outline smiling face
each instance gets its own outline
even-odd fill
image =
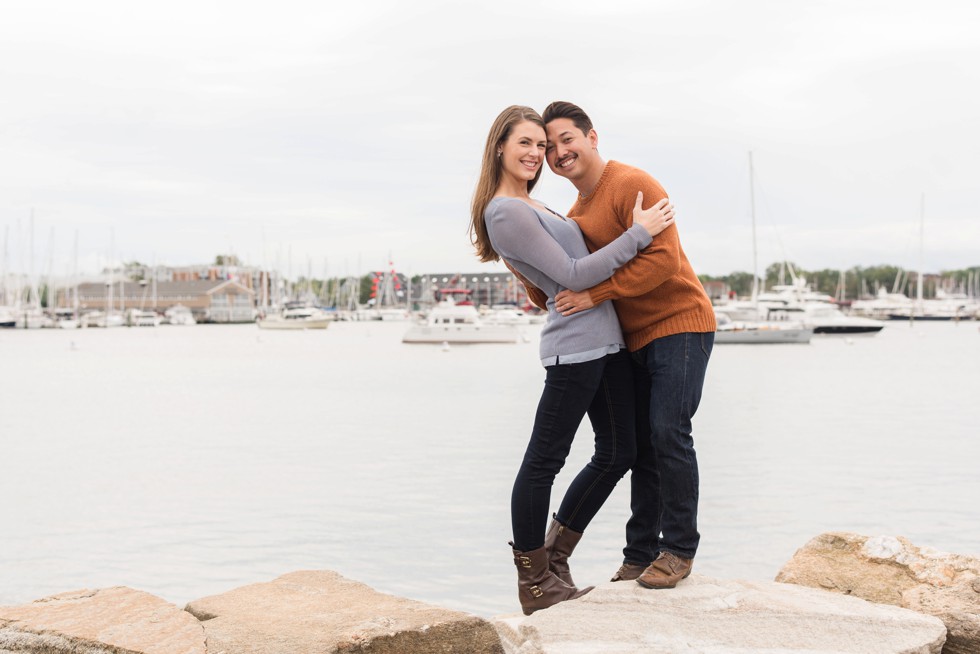
[[[598,137],[594,129],[585,134],[570,118],[557,118],[547,123],[547,162],[554,173],[575,182],[595,175],[597,166],[601,172],[602,161],[597,150]]]
[[[524,184],[536,179],[540,173],[544,160],[547,141],[544,128],[527,120],[514,125],[509,136],[499,149],[503,176]]]

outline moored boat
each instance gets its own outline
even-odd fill
[[[733,344],[805,344],[809,343],[814,332],[813,328],[794,323],[779,321],[733,321],[726,315],[722,313],[716,313],[717,328],[715,335],[715,343]]]
[[[465,344],[490,343],[516,343],[523,340],[524,332],[515,324],[493,324],[484,322],[476,308],[470,304],[456,304],[451,296],[446,296],[431,309],[425,319],[412,326],[404,333],[402,343]]]
[[[314,329],[321,330],[327,328],[332,319],[328,313],[315,307],[297,307],[286,309],[279,313],[274,313],[256,320],[256,324],[262,329],[293,330],[301,330]]]
[[[178,304],[167,309],[164,313],[167,323],[171,325],[195,325],[196,321],[191,310],[186,306]]]

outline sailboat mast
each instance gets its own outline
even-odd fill
[[[758,303],[759,283],[757,249],[756,226],[754,191],[754,172],[752,156],[752,152],[750,150],[748,154],[749,162],[750,190],[750,203],[752,224],[753,262],[753,273],[752,300],[756,307]]]
[[[922,308],[923,296],[924,253],[924,194],[922,192],[920,204],[920,233],[919,256],[919,267],[916,294],[918,308],[921,313]]]
[[[74,235],[73,258],[71,279],[72,293],[71,305],[72,311],[72,318],[78,319],[78,310],[79,306],[78,293],[78,259],[79,233],[76,228]]]

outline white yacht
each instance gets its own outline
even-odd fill
[[[792,285],[776,285],[768,292],[758,294],[758,319],[770,321],[787,321],[798,322],[813,329],[813,334],[824,335],[873,335],[881,331],[885,323],[875,319],[844,315],[830,295],[811,290],[803,278],[794,277]],[[730,317],[735,318],[730,311]]]
[[[902,293],[890,292],[886,288],[881,287],[874,298],[869,300],[855,300],[851,305],[852,314],[875,319],[889,320],[893,314],[905,314],[906,318],[913,305],[913,301]]]
[[[481,319],[485,324],[506,325],[527,325],[531,324],[531,317],[519,308],[512,305],[494,305],[488,308],[484,305],[479,311]]]
[[[121,313],[115,312],[108,313],[101,311],[92,311],[82,315],[79,320],[79,326],[83,328],[97,327],[100,328],[117,327],[125,325],[125,318]]]
[[[734,321],[726,313],[716,313],[717,328],[715,335],[715,343],[728,344],[804,344],[809,343],[814,332],[813,328],[804,326],[802,324],[783,321]]]
[[[156,312],[136,309],[130,309],[127,315],[127,324],[130,326],[142,327],[149,326],[154,327],[158,326],[162,323],[162,319]]]
[[[328,313],[316,307],[303,306],[284,309],[278,313],[273,313],[255,321],[260,329],[292,330],[304,330],[313,329],[322,330],[327,328],[332,319]]]
[[[9,307],[0,306],[0,328],[15,328],[17,322],[14,310],[13,308]]]
[[[164,313],[167,323],[171,325],[195,325],[196,321],[191,310],[186,306],[178,304],[167,309]]]
[[[24,309],[20,311],[15,315],[16,323],[16,328],[25,329],[51,328],[55,326],[55,321],[48,316],[40,309]]]
[[[70,308],[56,308],[53,313],[55,324],[54,326],[61,329],[76,329],[80,326],[80,322],[75,311]]]
[[[869,318],[845,315],[834,305],[816,302],[798,305],[770,308],[769,315],[770,319],[781,320],[793,320],[801,322],[805,325],[812,328],[815,334],[833,335],[837,334],[856,335],[873,335],[879,332],[885,326],[884,322]]]
[[[490,323],[484,322],[476,308],[470,304],[456,304],[451,296],[446,296],[431,309],[425,319],[411,326],[403,336],[402,343],[468,344],[479,343],[516,343],[523,340],[524,333],[520,326],[515,324]]]

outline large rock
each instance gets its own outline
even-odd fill
[[[313,654],[343,653],[376,654],[478,654],[503,653],[498,637],[489,622],[475,616],[377,592],[365,585],[329,571],[302,571],[284,575],[270,582],[251,585],[191,602],[185,609],[202,621],[207,638],[209,652],[235,654]]]
[[[117,654],[121,652],[147,654],[206,654],[204,630],[194,617],[175,606],[150,594],[124,587],[113,588],[75,591],[48,597],[19,607],[0,607],[0,652],[51,654]]]
[[[946,631],[940,620],[896,607],[872,604],[859,599],[793,585],[715,579],[694,575],[671,590],[647,590],[632,582],[605,583],[578,600],[565,602],[527,617],[519,615],[498,617],[494,622],[507,654],[726,654],[855,653],[878,654],[939,654]]]
[[[977,654],[980,650],[980,558],[951,554],[914,546],[907,539],[881,536],[871,538],[851,533],[827,533],[816,537],[799,550],[777,575],[776,581],[805,585],[852,595],[875,602],[891,604],[938,617],[945,623],[948,633],[944,654]]]

